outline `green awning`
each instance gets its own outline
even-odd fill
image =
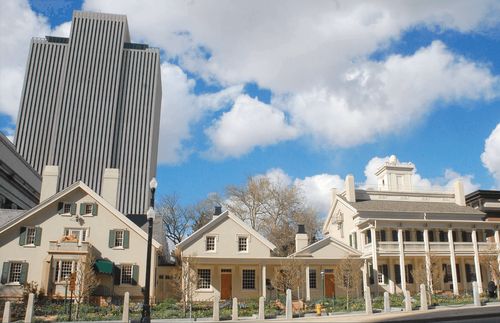
[[[113,272],[113,262],[103,259],[99,259],[95,261],[95,268],[98,274],[99,273],[108,274],[112,274]]]

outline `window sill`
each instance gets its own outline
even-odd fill
[[[4,286],[20,286],[22,285],[18,282],[11,282],[4,284]]]
[[[116,250],[124,250],[126,249],[122,246],[116,246],[118,247],[114,247],[111,249]]]
[[[80,216],[84,217],[94,217],[94,215],[92,214],[84,214]]]
[[[216,253],[216,251],[214,250],[207,250],[204,252],[209,253]]]
[[[26,244],[28,245],[23,245],[24,248],[34,248],[37,246],[33,244]]]
[[[196,289],[196,292],[203,293],[209,293],[214,292],[214,289],[212,288],[200,288]]]
[[[73,215],[69,213],[60,213],[61,216],[66,217],[70,217]]]

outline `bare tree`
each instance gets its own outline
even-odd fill
[[[305,281],[305,268],[303,264],[295,259],[296,258],[290,257],[292,258],[286,258],[282,260],[280,266],[274,268],[274,274],[271,279],[271,283],[277,290],[279,292],[285,293],[287,289],[291,289],[293,291],[297,291],[297,296],[300,300],[300,289],[303,285]]]
[[[480,257],[480,262],[486,266],[488,273],[489,271],[491,281],[493,281],[497,287],[497,298],[500,298],[500,260],[499,262],[500,256],[500,250],[496,248],[495,242],[490,242],[487,249]]]
[[[413,270],[411,270],[411,274],[413,277],[415,283],[413,284],[414,288],[412,292],[416,293],[420,292],[420,285],[423,284],[426,286],[429,291],[430,287],[427,281],[427,273],[425,263],[416,263],[414,266]]]
[[[185,317],[188,310],[191,310],[193,302],[194,294],[197,288],[197,265],[198,263],[196,258],[191,256],[187,257],[183,257],[179,251],[175,251],[174,258],[176,258],[176,268],[173,275],[173,279],[175,287],[178,292],[178,296],[181,300],[183,310]]]
[[[346,295],[346,303],[347,309],[349,312],[349,305],[350,299],[354,293],[358,290],[362,280],[362,273],[361,269],[363,264],[361,260],[348,256],[340,261],[338,265],[334,267],[334,276],[338,286],[345,291]]]
[[[75,293],[75,299],[77,306],[75,315],[78,320],[79,309],[82,303],[88,303],[91,295],[95,288],[99,285],[99,281],[97,278],[94,267],[95,263],[95,259],[94,254],[90,253],[85,256],[81,256],[77,263],[76,270],[76,277],[75,284],[76,288]]]
[[[184,207],[179,204],[179,199],[177,195],[174,194],[161,197],[157,209],[163,220],[167,238],[171,240],[175,244],[177,244],[183,240],[191,231],[192,220],[192,214],[188,207]]]
[[[216,193],[212,193],[205,199],[190,207],[190,211],[192,222],[192,232],[197,230],[209,222],[213,218],[214,210],[216,206],[222,206],[222,200],[220,196]]]
[[[443,276],[443,272],[441,267],[440,266],[439,257],[437,254],[431,253],[429,255],[430,261],[431,279],[430,286],[428,286],[429,290],[431,294],[434,294],[437,289],[439,282],[441,282]]]

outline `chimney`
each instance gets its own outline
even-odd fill
[[[331,191],[331,199],[332,197],[331,205],[333,206],[337,198],[337,192],[336,188],[332,188]]]
[[[58,182],[59,176],[59,170],[58,166],[47,165],[44,169],[42,175],[42,182],[40,196],[40,203],[57,193]]]
[[[303,249],[308,246],[308,237],[305,231],[305,227],[304,224],[299,224],[298,227],[298,231],[295,237],[295,251],[297,252]]]
[[[113,168],[106,168],[103,175],[101,192],[101,196],[114,207],[116,208],[117,197],[119,184],[119,169]]]
[[[350,174],[346,176],[345,185],[345,192],[346,192],[345,196],[347,201],[350,202],[356,202],[355,191],[354,176],[351,174]]]
[[[464,188],[462,180],[458,179],[460,180],[455,181],[454,185],[454,189],[455,203],[460,206],[464,206],[466,205],[465,200]]]
[[[215,206],[214,208],[213,219],[214,219],[222,213],[222,207],[220,206]]]

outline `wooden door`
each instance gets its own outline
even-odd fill
[[[335,296],[335,284],[334,275],[335,274],[326,272],[325,275],[325,297],[330,298]]]
[[[221,299],[223,299],[227,300],[232,298],[232,275],[229,271],[229,273],[225,272],[227,273],[221,273]]]

